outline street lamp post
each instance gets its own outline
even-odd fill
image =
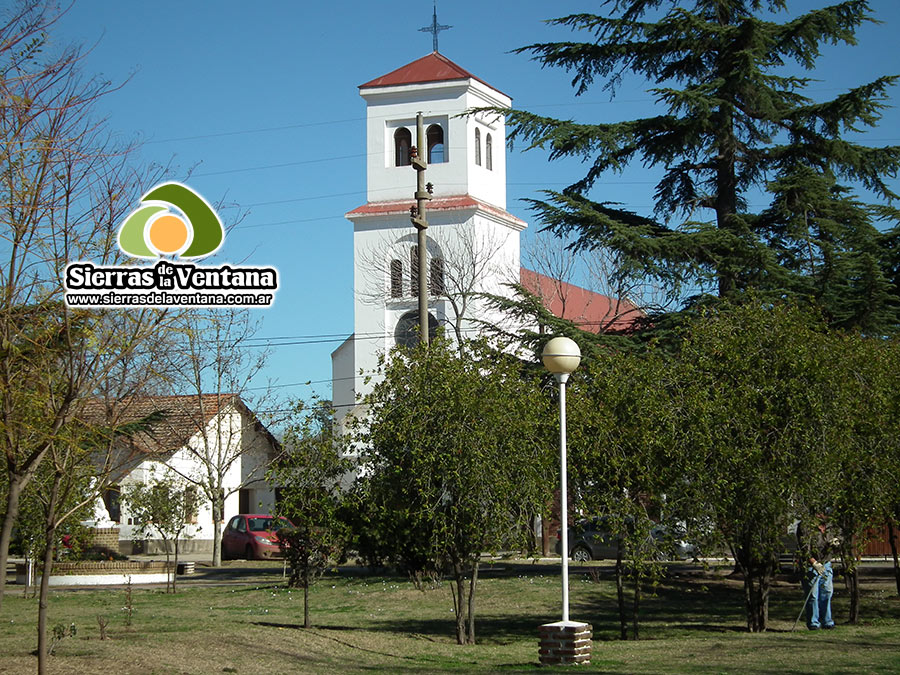
[[[590,663],[592,625],[569,620],[568,573],[568,530],[566,404],[566,384],[570,374],[578,367],[581,357],[580,349],[574,341],[565,337],[554,337],[546,344],[542,352],[542,362],[559,384],[560,425],[560,499],[562,586],[562,621],[540,626],[540,662],[548,665],[578,663],[585,664]]]
[[[569,621],[568,577],[567,466],[566,405],[565,393],[568,377],[579,366],[581,355],[577,342],[565,337],[555,337],[548,342],[542,351],[542,361],[546,369],[552,373],[559,385],[560,429],[560,508],[561,530],[562,586],[562,621]]]

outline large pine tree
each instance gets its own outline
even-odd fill
[[[867,0],[847,0],[783,22],[787,0],[606,0],[603,14],[577,14],[550,21],[588,36],[588,41],[543,43],[520,48],[544,66],[564,68],[573,75],[572,83],[579,95],[598,85],[613,92],[627,73],[644,77],[664,113],[640,119],[589,124],[543,117],[523,111],[506,111],[511,138],[549,150],[551,159],[573,156],[586,160],[590,166],[581,181],[532,203],[542,223],[554,233],[572,238],[576,248],[606,247],[616,252],[623,274],[656,277],[690,306],[698,297],[731,298],[747,290],[808,300],[820,307],[834,325],[882,334],[900,330],[900,301],[895,270],[897,237],[896,212],[883,206],[897,197],[887,182],[900,168],[900,146],[874,148],[845,139],[845,135],[876,125],[896,76],[880,77],[827,101],[815,101],[802,93],[812,79],[792,74],[813,69],[823,44],[855,44],[855,32],[863,22],[873,20]],[[634,162],[663,170],[655,189],[653,215],[638,215],[615,203],[593,200],[590,195],[602,193],[601,178]],[[753,213],[747,206],[761,195],[769,202],[767,208]],[[863,203],[853,189],[870,194],[880,207]]]

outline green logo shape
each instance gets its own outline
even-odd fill
[[[217,251],[222,245],[224,238],[224,229],[220,220],[215,212],[205,199],[185,185],[177,182],[167,182],[154,187],[141,198],[141,206],[129,214],[121,226],[118,237],[119,245],[123,251],[133,257],[146,258],[157,258],[160,254],[153,251],[148,244],[147,227],[149,222],[174,207],[180,210],[192,234],[188,247],[178,255],[182,258],[198,258],[207,256]]]

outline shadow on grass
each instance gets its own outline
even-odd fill
[[[724,569],[700,569],[696,566],[675,564],[668,569],[668,575],[656,586],[645,585],[640,616],[641,638],[650,640],[703,633],[724,635],[747,632],[742,579],[726,576]],[[596,641],[619,640],[620,625],[612,567],[570,567],[571,615],[592,624]],[[481,643],[504,644],[523,639],[536,639],[538,625],[557,620],[556,609],[550,605],[546,611],[525,610],[525,614],[481,614],[476,607],[476,638]],[[437,618],[417,618],[382,616],[373,621],[366,621],[365,630],[404,633],[428,640],[452,638],[455,633],[455,619],[451,614]],[[801,587],[783,576],[771,589],[769,612],[771,633],[789,633],[803,602]],[[484,566],[480,572],[483,578],[504,578],[528,576],[559,577],[557,568],[527,564],[498,563]],[[899,604],[884,596],[883,591],[870,594],[863,589],[863,619],[895,618]],[[408,578],[395,574],[363,574],[363,568],[342,569],[334,577],[360,577],[391,582],[406,582]],[[835,617],[839,620],[846,613],[847,599],[842,587],[836,584]],[[349,631],[361,626],[317,626],[328,631]],[[298,624],[263,623],[257,624],[300,629]],[[629,620],[631,593],[630,586],[627,593]],[[804,631],[802,621],[797,628],[798,638]]]
[[[657,639],[695,633],[731,634],[747,632],[742,582],[711,575],[703,580],[668,578],[655,587],[645,586],[640,615],[641,635],[643,639]],[[613,578],[600,579],[599,585],[571,586],[571,617],[592,624],[596,641],[619,640],[620,622]],[[532,612],[514,615],[481,614],[476,610],[476,636],[479,642],[505,643],[517,640],[536,638],[538,625],[558,620],[553,607],[549,607],[547,612]],[[368,626],[369,630],[446,637],[455,633],[455,623],[452,615],[445,619],[384,617]],[[772,593],[771,620],[793,621],[797,614],[787,617],[799,609],[802,598],[794,600],[799,591],[789,586]],[[579,600],[579,589],[591,588],[590,600]],[[630,634],[631,604],[631,591],[629,587],[626,597]],[[779,627],[771,632],[790,632]]]
[[[258,626],[302,630],[313,630],[317,629],[333,631],[355,631],[360,629],[354,626],[343,625],[337,626],[316,624],[307,629],[302,624],[296,623],[284,623],[268,621],[256,621],[251,623]]]
[[[376,655],[415,663],[419,661],[418,658],[394,653],[370,649],[326,633],[321,631],[354,631],[358,629],[347,626],[314,626],[307,629],[300,624],[271,622],[260,621],[252,623],[257,626],[300,630],[306,633],[351,649]]]

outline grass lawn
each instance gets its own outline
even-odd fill
[[[404,578],[360,575],[345,570],[322,579],[311,591],[312,629],[302,630],[302,590],[284,588],[279,563],[255,567],[250,575],[236,578],[225,570],[184,583],[176,596],[158,590],[134,589],[132,626],[125,623],[126,596],[123,589],[52,591],[49,625],[76,623],[77,636],[63,640],[50,660],[50,673],[160,673],[497,672],[555,671],[537,665],[537,625],[558,619],[560,598],[558,569],[554,566],[500,563],[484,571],[478,590],[477,646],[460,647],[454,644],[452,602],[448,586],[422,592]],[[571,617],[594,624],[592,665],[577,668],[578,672],[641,673],[894,673],[900,671],[900,604],[892,579],[885,576],[863,579],[863,626],[844,626],[848,600],[842,584],[836,583],[835,610],[838,630],[807,632],[800,623],[796,632],[789,632],[803,600],[797,585],[782,581],[775,588],[770,608],[771,630],[754,636],[744,631],[741,583],[716,573],[681,566],[674,569],[655,594],[644,597],[641,641],[619,641],[614,584],[608,567],[600,567],[599,581],[576,566],[570,583]],[[23,598],[20,590],[6,594],[0,620],[0,673],[27,673],[36,671],[36,600]],[[97,615],[108,619],[108,639],[101,642]]]

